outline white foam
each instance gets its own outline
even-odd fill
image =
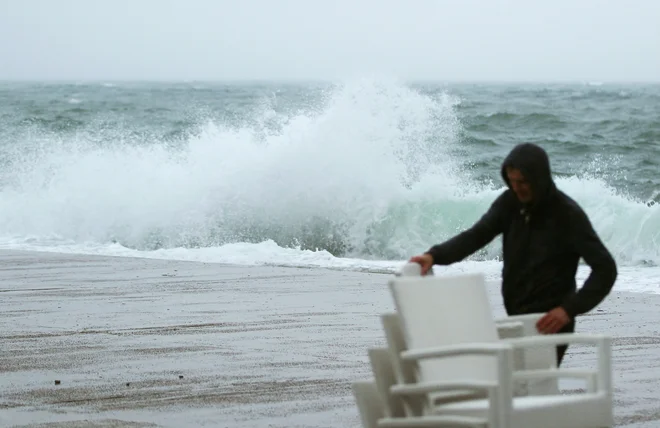
[[[0,239],[0,249],[12,249],[77,254],[113,256],[229,264],[250,266],[263,265],[333,269],[390,273],[397,273],[408,260],[367,260],[363,259],[335,257],[326,251],[313,251],[280,247],[272,241],[255,244],[243,243],[229,244],[218,247],[191,249],[178,248],[149,251],[140,251],[127,248],[117,244],[82,244],[58,242],[38,243],[34,240]],[[614,289],[622,291],[660,294],[660,267],[619,266],[619,275]],[[460,273],[477,271],[484,273],[488,281],[500,281],[501,263],[497,261],[477,261],[468,260],[449,266],[437,266],[433,269],[438,273]],[[590,268],[581,264],[577,272],[578,287],[589,276]]]

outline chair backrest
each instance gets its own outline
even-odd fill
[[[392,360],[392,354],[388,348],[369,348],[368,353],[370,362],[375,381],[376,387],[385,407],[384,412],[387,417],[405,417],[406,413],[403,401],[401,398],[390,393],[390,387],[398,383],[397,381]]]
[[[405,337],[399,317],[397,313],[385,313],[381,315],[381,321],[385,335],[387,345],[392,354],[393,364],[398,383],[416,383],[415,365],[402,361],[400,357],[400,353],[408,349],[405,341]]]
[[[379,394],[376,386],[373,382],[365,381],[357,381],[352,384],[352,389],[355,401],[356,401],[361,422],[363,428],[378,428],[378,420],[385,417],[384,410],[384,405]]]
[[[466,343],[483,342],[491,343],[500,341],[486,289],[483,274],[469,274],[467,275],[423,277],[397,277],[389,281],[390,287],[403,331],[408,350]],[[480,380],[487,381],[497,381],[497,362],[493,356],[460,356],[447,358],[422,360],[418,365],[419,381]]]

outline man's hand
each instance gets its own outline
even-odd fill
[[[415,256],[410,259],[409,262],[416,263],[420,264],[421,268],[421,275],[426,275],[428,271],[432,268],[434,262],[433,258],[430,254],[426,253],[421,255]]]
[[[537,322],[536,326],[538,331],[543,334],[551,334],[556,333],[569,323],[571,321],[570,317],[562,307],[558,307],[553,309],[547,313]]]

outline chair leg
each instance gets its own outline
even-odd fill
[[[385,416],[384,410],[384,406],[378,393],[377,387],[373,382],[363,381],[353,382],[352,386],[353,394],[357,405],[361,423],[363,428],[378,428],[378,420]]]

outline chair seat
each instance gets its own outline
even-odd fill
[[[581,393],[581,394],[515,397],[513,401],[512,427],[557,428],[571,427],[576,428],[590,428],[609,427],[613,426],[613,419],[611,398],[603,393]],[[476,417],[487,417],[489,409],[489,401],[485,399],[476,399],[439,405],[434,408],[434,413],[439,415],[446,414],[451,414]]]

